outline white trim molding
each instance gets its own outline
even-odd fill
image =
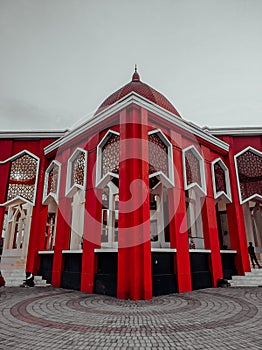
[[[100,142],[97,147],[97,151],[96,168],[96,187],[103,188],[104,188],[109,181],[114,177],[119,179],[119,174],[118,174],[111,172],[107,172],[103,177],[102,174],[102,154],[103,148],[111,137],[113,135],[121,136],[120,135],[120,133],[110,129],[107,132]]]
[[[225,254],[223,253],[228,254],[236,254],[237,252],[237,250],[220,250],[220,253]]]
[[[249,151],[257,156],[262,158],[262,152],[250,146],[248,146],[243,150],[235,155],[234,158],[236,174],[237,179],[237,183],[239,198],[240,204],[243,204],[255,198],[259,198],[261,201],[262,197],[262,193],[259,193],[257,192],[248,197],[244,199],[243,200],[240,186],[240,181],[238,169],[238,165],[237,161],[238,157]],[[262,174],[262,169],[261,171],[261,176]]]
[[[195,147],[196,146],[192,145],[182,150],[183,171],[185,190],[190,190],[188,189],[195,188],[200,194],[201,195],[206,195],[206,187],[205,170],[205,166],[204,159],[202,156]],[[193,182],[190,184],[187,183],[186,162],[186,152],[189,152],[187,151],[192,151],[194,155],[199,162],[201,186],[196,182]]]
[[[38,251],[38,254],[41,255],[46,255],[50,254],[53,255],[54,254],[54,250],[46,250],[44,251]]]
[[[87,163],[88,155],[87,151],[81,148],[76,148],[68,160],[67,167],[67,175],[66,184],[65,195],[68,196],[72,196],[78,189],[84,191],[85,191],[86,185],[87,167]],[[84,154],[84,178],[83,185],[82,185],[75,183],[72,184],[72,170],[73,172],[72,166],[74,161],[78,156],[80,153]]]
[[[211,250],[209,249],[189,249],[189,252],[192,253],[211,253]]]
[[[32,202],[25,198],[19,195],[10,200],[5,202],[1,204],[0,205],[1,206],[9,205],[17,200],[22,200],[20,201],[25,202],[33,205],[34,206],[35,205],[36,195],[37,190],[38,178],[40,162],[40,158],[35,155],[27,150],[26,149],[10,157],[3,161],[0,161],[0,165],[8,163],[20,158],[21,157],[26,154],[31,157],[35,159],[37,162],[36,173],[36,177],[34,187],[35,185],[33,200]]]
[[[44,187],[42,204],[48,204],[48,200],[49,198],[53,198],[56,203],[58,204],[59,192],[60,185],[61,169],[61,163],[55,160],[53,160],[48,167],[45,172]],[[58,171],[57,186],[56,193],[50,192],[48,194],[48,186],[49,176],[50,172],[55,168],[53,167],[58,167]]]
[[[82,249],[78,249],[76,250],[62,250],[62,254],[79,254],[83,253],[83,250]]]
[[[170,253],[176,253],[177,251],[177,249],[175,248],[152,248],[151,246],[151,250],[152,254],[154,252],[167,253],[165,252]]]
[[[261,136],[262,134],[262,128],[260,127],[255,127],[257,126],[251,127],[246,126],[244,127],[231,127],[227,128],[221,127],[214,128],[204,127],[203,130],[207,131],[213,135],[222,136],[255,136],[257,135]]]
[[[94,253],[113,253],[111,252],[116,253],[118,252],[118,248],[95,248],[94,251]]]
[[[49,130],[51,131],[46,130],[48,131],[4,131],[0,132],[0,139],[21,139],[19,140],[33,139],[54,138],[58,138],[63,137],[66,133],[67,130],[63,131],[55,131]]]
[[[65,136],[47,146],[44,150],[45,155],[55,150],[61,146],[72,140],[77,136],[89,130],[96,125],[97,125],[111,116],[119,112],[130,105],[135,104],[140,107],[145,109],[150,112],[157,115],[166,121],[172,124],[181,128],[187,132],[199,137],[224,151],[229,151],[229,145],[225,142],[214,136],[207,130],[205,130],[195,124],[191,122],[186,121],[183,119],[152,102],[138,94],[134,92],[131,92],[115,103],[96,114],[91,118],[79,126],[72,130],[66,133]]]
[[[148,131],[148,136],[151,135],[156,134],[164,144],[167,148],[168,152],[167,154],[168,158],[168,173],[167,175],[165,174],[161,171],[156,172],[150,175],[149,174],[149,178],[156,177],[154,176],[159,176],[161,180],[162,183],[167,187],[174,187],[174,169],[173,154],[173,150],[171,142],[170,142],[160,129],[156,129],[149,132]]]
[[[224,197],[227,203],[231,203],[232,202],[231,191],[230,182],[229,171],[227,167],[221,158],[217,158],[211,163],[212,179],[213,188],[214,194],[214,199],[219,199],[220,197]],[[220,168],[224,171],[225,183],[226,187],[226,191],[217,191],[216,188],[215,166],[215,164],[219,164]]]

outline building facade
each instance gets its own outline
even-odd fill
[[[153,295],[190,291],[198,288],[216,287],[218,279],[251,271],[246,242],[253,241],[258,257],[262,254],[262,128],[204,129],[184,120],[173,105],[160,93],[140,80],[136,69],[131,81],[108,97],[97,110],[93,117],[74,129],[66,132],[44,132],[0,133],[0,224],[2,228],[1,271],[9,285],[22,283],[26,271],[41,276],[54,286],[116,296],[123,299],[151,299]]]

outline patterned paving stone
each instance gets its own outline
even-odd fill
[[[201,290],[188,293],[156,297],[149,301],[125,301],[105,296],[85,294],[80,292],[49,287],[45,288],[0,288],[0,349],[94,349],[188,349],[262,349],[262,288],[244,288],[210,289]]]

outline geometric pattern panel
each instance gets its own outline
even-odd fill
[[[57,194],[58,186],[59,173],[60,169],[59,166],[54,163],[53,164],[53,165],[49,172],[48,177],[48,182],[47,191],[46,195],[48,195],[50,193]]]
[[[154,134],[149,134],[148,138],[149,144],[148,148],[149,156],[149,175],[160,171],[168,177],[168,147],[167,147],[156,133],[152,133]]]
[[[102,177],[106,175],[106,174],[110,172],[112,173],[119,174],[119,154],[120,140],[120,136],[118,135],[112,134],[102,149]]]
[[[18,196],[19,196],[31,202],[35,201],[34,200],[35,192],[35,186],[38,167],[38,160],[27,154],[23,154],[23,155],[16,159],[11,162],[11,166],[10,170],[8,190],[7,197],[7,201],[11,200]]]
[[[200,160],[197,158],[192,149],[191,149],[187,151],[186,151],[185,155],[186,175],[187,181],[187,185],[189,185],[193,183],[197,183],[202,188],[201,179]]]
[[[79,152],[76,158],[73,160],[72,165],[71,182],[71,186],[73,186],[75,184],[82,186],[84,186],[85,170],[86,157],[84,152]]]
[[[236,157],[236,159],[238,174],[240,191],[241,195],[243,201],[257,194],[262,196],[262,155],[256,154],[251,150],[247,150],[247,151]]]
[[[214,166],[215,180],[216,192],[222,192],[227,193],[226,180],[225,175],[225,171],[217,161]]]

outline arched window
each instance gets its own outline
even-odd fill
[[[44,246],[44,250],[53,250],[55,241],[55,237],[56,221],[56,213],[54,212],[48,212],[46,223],[45,239]]]
[[[186,191],[186,209],[187,221],[188,235],[190,241],[192,238],[195,245],[195,248],[204,249],[204,238],[202,221],[201,204],[199,193],[193,188]]]
[[[194,146],[190,146],[182,151],[184,180],[186,193],[186,202],[187,224],[188,230],[189,240],[193,239],[194,245],[195,247],[200,249],[204,248],[204,240],[202,220],[201,203],[201,197],[206,196],[206,188],[205,175],[204,160],[203,158]]]
[[[8,212],[7,223],[6,227],[5,242],[4,248],[8,250],[9,249],[17,249],[22,250],[27,244],[29,233],[30,226],[29,224],[32,206],[27,203],[17,204],[9,207]],[[27,250],[27,245],[26,248]]]
[[[118,246],[118,213],[119,208],[118,207],[119,201],[118,188],[113,182],[109,182],[107,186],[103,189],[102,198],[102,221],[101,244],[102,247],[108,247],[113,248]]]

